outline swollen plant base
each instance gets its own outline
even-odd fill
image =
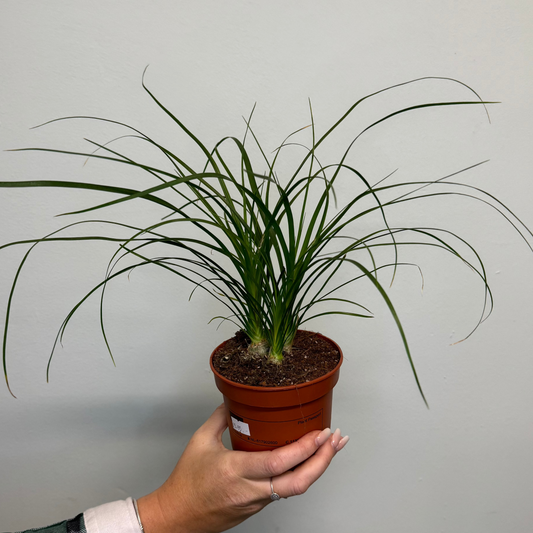
[[[249,451],[271,450],[295,441],[312,430],[320,430],[331,426],[331,418],[333,389],[338,380],[343,357],[340,347],[331,340],[319,334],[311,334],[327,344],[331,353],[336,353],[336,363],[331,370],[319,377],[302,383],[282,386],[253,386],[232,381],[222,375],[213,363],[229,341],[226,341],[214,350],[210,359],[211,368],[214,374],[216,385],[223,395],[232,446],[234,450]]]

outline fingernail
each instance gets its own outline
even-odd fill
[[[324,428],[326,429],[322,430],[320,434],[316,437],[315,442],[317,447],[319,447],[328,439],[331,434],[331,429],[329,428]]]
[[[336,449],[340,439],[341,433],[339,428],[337,428],[334,433],[331,442],[331,444],[334,449]]]
[[[350,439],[350,437],[348,436],[344,436],[339,442],[336,449],[337,452],[341,451],[348,442]]]

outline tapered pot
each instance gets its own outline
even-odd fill
[[[240,384],[229,380],[218,373],[213,366],[213,357],[225,342],[218,346],[213,352],[210,359],[211,368],[214,374],[217,387],[223,394],[232,446],[234,450],[249,451],[271,450],[295,441],[312,430],[320,430],[331,426],[331,418],[333,389],[338,380],[343,357],[342,351],[336,343],[324,336],[317,334],[331,344],[339,351],[340,359],[335,369],[321,377],[303,384],[280,387],[258,387]]]

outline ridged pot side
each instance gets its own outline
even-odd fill
[[[334,370],[314,380],[298,385],[279,387],[259,387],[246,385],[230,381],[217,372],[213,365],[213,357],[224,345],[227,341],[218,346],[211,355],[210,364],[218,388],[223,394],[232,446],[234,450],[249,451],[258,451],[271,450],[295,441],[312,430],[320,430],[331,426],[332,401],[333,389],[339,379],[340,369],[343,359],[342,351],[336,343],[323,335],[317,334],[337,349],[340,355],[339,362]]]

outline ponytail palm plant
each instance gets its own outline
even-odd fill
[[[290,134],[273,152],[264,148],[251,125],[253,110],[246,122],[244,138],[225,137],[209,148],[142,83],[151,99],[195,145],[203,162],[191,161],[185,150],[162,144],[130,125],[98,117],[74,116],[56,120],[94,120],[124,127],[125,135],[107,142],[89,140],[86,152],[33,147],[22,149],[98,159],[143,171],[147,179],[146,187],[137,189],[78,181],[34,181],[0,182],[0,187],[38,187],[71,188],[107,193],[111,199],[63,214],[88,216],[43,237],[4,244],[1,248],[23,244],[29,247],[14,277],[8,301],[3,338],[3,369],[8,387],[7,346],[10,311],[20,272],[33,248],[44,243],[92,240],[112,241],[117,244],[103,279],[73,307],[60,326],[48,363],[73,314],[93,293],[100,293],[101,331],[110,354],[102,312],[107,283],[142,266],[154,265],[192,282],[196,290],[203,289],[226,307],[227,313],[213,318],[234,322],[249,337],[248,357],[263,357],[277,365],[289,354],[297,329],[317,316],[339,314],[362,319],[374,316],[357,298],[356,283],[367,280],[377,290],[393,317],[419,390],[424,398],[402,324],[378,272],[389,268],[393,280],[399,268],[412,265],[399,260],[400,248],[422,245],[439,248],[470,267],[484,286],[484,306],[474,331],[492,311],[492,297],[483,262],[473,247],[457,234],[440,227],[397,227],[389,223],[389,212],[399,205],[452,194],[486,203],[507,219],[530,247],[531,232],[499,200],[479,188],[458,181],[457,176],[468,168],[434,179],[393,182],[387,177],[373,182],[351,162],[350,153],[363,134],[394,117],[425,108],[455,106],[485,106],[494,102],[484,102],[472,88],[449,78],[420,78],[377,91],[358,100],[324,134],[317,135],[311,105],[309,125]],[[462,100],[428,102],[401,108],[382,116],[353,135],[336,162],[324,162],[321,152],[334,133],[362,104],[381,93],[429,80],[459,84],[469,97]],[[135,199],[156,204],[165,212],[149,226],[92,218],[94,213]],[[155,148],[160,157],[160,164],[148,164],[118,147],[118,138]],[[344,205],[338,205],[335,188],[341,180],[349,179],[353,193]],[[65,237],[64,230],[96,225],[110,231]],[[280,156],[291,157],[292,170],[280,177],[278,171]],[[308,147],[299,140],[303,134],[312,138]],[[379,225],[370,230],[366,219],[377,220]],[[129,231],[125,237],[116,237],[116,228]],[[382,249],[391,251],[383,261]]]

